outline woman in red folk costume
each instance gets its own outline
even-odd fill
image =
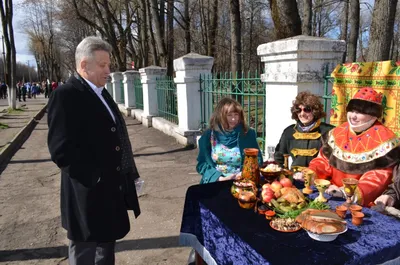
[[[342,178],[354,178],[359,180],[358,185],[353,200],[361,205],[367,206],[383,193],[392,181],[392,175],[393,167],[399,162],[400,156],[400,141],[394,133],[377,120],[382,114],[382,94],[377,92],[371,88],[367,87],[359,90],[350,101],[346,109],[347,113],[347,122],[333,129],[323,136],[323,145],[317,157],[311,161],[309,167],[315,174],[315,178],[327,179],[331,181],[331,186],[325,191],[329,194],[336,197],[344,197]],[[294,177],[298,179],[303,179],[303,174]]]

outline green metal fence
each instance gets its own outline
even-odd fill
[[[121,102],[119,102],[123,104],[125,103],[125,99],[124,88],[123,80],[121,80],[120,83],[120,90],[121,96],[120,95]]]
[[[324,108],[324,112],[327,113],[328,107],[328,100],[329,102],[332,98],[332,86],[334,82],[334,78],[333,77],[332,78],[328,69],[328,65],[326,65],[324,71],[324,95],[322,96],[323,100]]]
[[[133,82],[134,84],[135,102],[135,107],[138,109],[143,109],[143,87],[140,78],[135,78]]]
[[[246,74],[242,73],[241,78],[236,78],[237,74],[235,76],[231,73],[217,73],[202,75],[200,77],[201,122],[200,127],[203,130],[207,128],[211,116],[218,102],[225,97],[231,97],[237,100],[241,103],[244,110],[247,123],[256,130],[259,143],[262,150],[264,149],[265,137],[265,88],[257,71],[253,75],[250,71]]]
[[[176,124],[178,124],[177,103],[177,98],[176,87],[172,77],[166,77],[161,78],[157,79],[156,84],[157,95],[158,109],[158,116],[162,117],[167,120]]]

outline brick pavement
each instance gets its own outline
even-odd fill
[[[164,134],[152,128],[146,128],[134,119],[127,118],[128,131],[132,142],[135,158],[141,177],[145,180],[144,195],[140,197],[142,213],[136,221],[131,213],[131,232],[117,244],[117,264],[128,264],[132,265],[153,264],[168,265],[185,264],[191,249],[178,246],[178,240],[185,194],[188,187],[199,182],[200,177],[195,170],[197,150],[188,150],[176,143],[175,139]],[[66,233],[60,226],[59,192],[60,182],[59,170],[50,160],[46,142],[47,133],[46,114],[22,147],[14,156],[0,176],[0,264],[59,264],[66,265],[67,244]]]

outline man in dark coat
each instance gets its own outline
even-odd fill
[[[107,42],[95,37],[86,37],[77,47],[75,55],[77,70],[77,74],[69,79],[65,84],[57,88],[51,95],[48,106],[48,123],[49,127],[48,144],[52,159],[61,170],[61,209],[62,225],[67,231],[70,240],[69,253],[69,261],[71,265],[103,264],[115,264],[114,248],[116,240],[124,237],[130,231],[130,226],[127,209],[133,209],[136,217],[140,214],[140,210],[134,182],[139,176],[133,158],[131,145],[124,120],[115,103],[104,87],[110,72],[110,57],[111,47]]]

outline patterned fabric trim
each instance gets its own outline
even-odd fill
[[[298,140],[315,140],[320,138],[321,136],[322,135],[318,132],[308,133],[304,133],[298,132],[295,128],[295,133],[293,135],[294,138]]]
[[[299,155],[300,156],[311,156],[311,157],[317,154],[318,153],[318,149],[315,148],[311,149],[301,149],[295,148],[291,150],[291,152],[295,157]]]
[[[361,153],[356,153],[346,152],[339,148],[335,143],[335,139],[331,130],[329,133],[328,145],[332,148],[332,154],[337,158],[342,161],[358,164],[369,162],[381,157],[385,156],[387,154],[392,150],[400,145],[400,141],[396,136],[382,143],[372,150]]]

